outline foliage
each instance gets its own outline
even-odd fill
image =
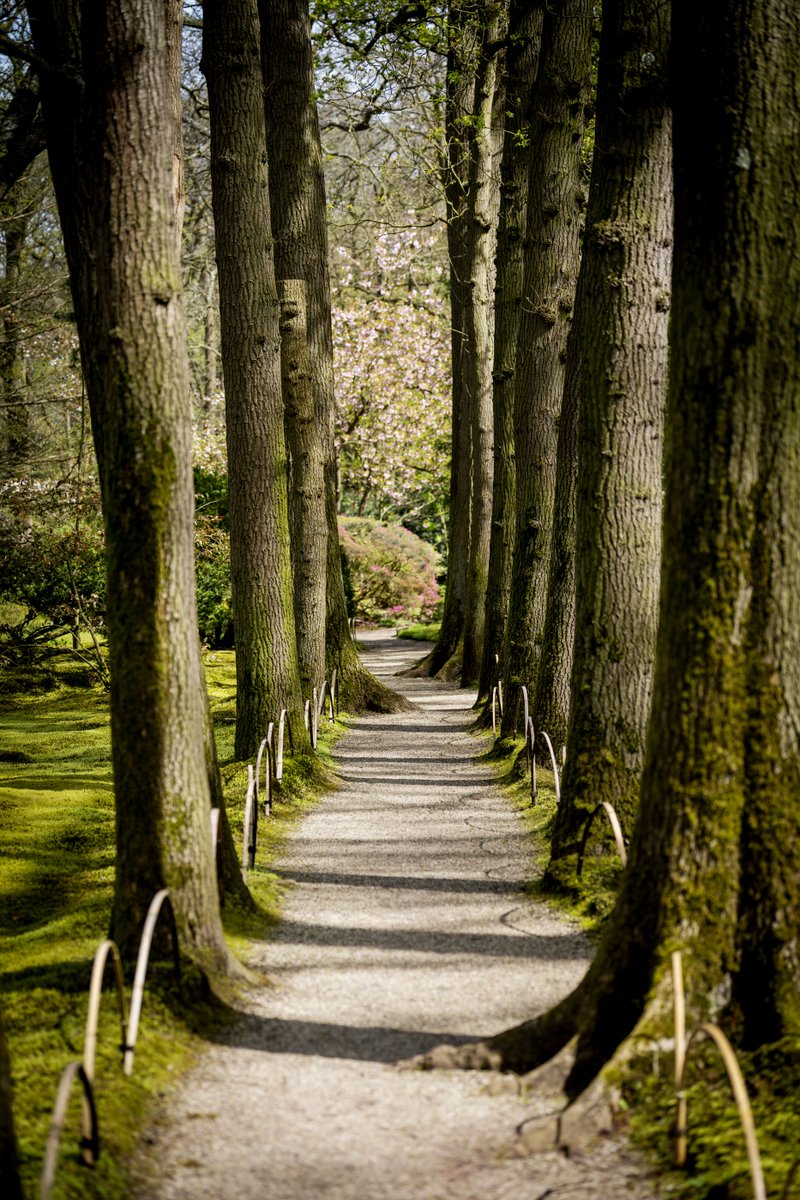
[[[201,641],[211,647],[230,647],[233,643],[233,625],[229,534],[220,516],[198,513],[195,524],[196,590],[199,629]]]
[[[440,628],[440,622],[426,624],[416,624],[400,627],[397,631],[397,636],[405,639],[435,643],[438,639]]]
[[[419,620],[431,617],[440,598],[436,578],[438,557],[434,549],[410,531],[399,525],[384,524],[368,518],[343,518],[338,522],[341,544],[348,563],[354,598],[354,615],[370,620],[393,622],[399,619]]]
[[[334,337],[337,403],[336,443],[339,459],[343,511],[399,521],[443,547],[448,499],[450,334],[445,283],[445,261],[436,231],[411,228],[380,233],[367,266],[340,246],[334,257]]]

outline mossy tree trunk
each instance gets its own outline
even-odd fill
[[[306,284],[301,280],[284,280],[279,283],[281,306],[281,351],[286,439],[289,456],[289,502],[294,588],[294,605],[301,687],[304,695],[311,696],[313,687],[321,687],[325,673],[326,561],[328,535],[325,502],[324,457],[316,420],[307,335]]]
[[[496,254],[495,321],[493,376],[493,435],[494,453],[490,551],[486,592],[484,642],[479,682],[479,697],[489,696],[499,676],[510,595],[510,579],[515,529],[514,381],[522,293],[527,206],[528,144],[544,5],[523,0],[513,0],[510,6],[504,82],[506,123],[500,172],[500,203]]]
[[[542,643],[531,710],[535,730],[547,731],[554,748],[566,745],[570,706],[570,688],[575,632],[575,612],[576,496],[578,477],[578,420],[581,398],[581,341],[587,315],[585,271],[580,267],[573,317],[567,341],[564,390],[558,428],[556,473],[552,531]]]
[[[494,294],[496,237],[500,197],[498,163],[502,145],[505,116],[503,100],[501,46],[508,22],[507,4],[493,0],[478,6],[482,28],[481,47],[475,78],[467,226],[467,281],[462,368],[471,434],[471,522],[465,599],[461,686],[473,686],[478,680],[483,650],[493,491],[493,426],[492,373],[494,350]]]
[[[585,0],[564,0],[545,13],[534,103],[535,118],[531,128],[524,282],[515,377],[516,521],[509,614],[503,660],[506,702],[502,732],[511,733],[520,686],[535,687],[543,632],[554,501],[558,427],[564,381],[565,349],[575,291],[584,200],[580,174],[580,150],[590,96],[592,5]]]
[[[342,704],[351,710],[400,711],[408,704],[365,669],[351,637],[341,566],[337,517],[338,506],[334,436],[335,404],[326,203],[323,164],[314,81],[308,0],[260,0],[262,62],[267,148],[270,167],[270,199],[275,265],[279,278],[304,280],[307,288],[308,338],[317,418],[325,457],[325,494],[328,529],[326,580],[327,613],[326,662],[329,674],[337,668]]]
[[[657,0],[621,4],[612,0],[603,10],[594,157],[581,267],[584,311],[581,345],[578,487],[576,509],[576,616],[567,761],[552,844],[554,861],[574,851],[589,812],[601,801],[609,801],[616,810],[625,834],[630,834],[636,814],[650,702],[658,610],[664,407],[667,387],[667,340],[672,234],[671,177],[671,117],[667,94],[668,10]]]
[[[273,259],[266,156],[257,0],[208,1],[204,8],[203,68],[208,86],[211,139],[211,178],[220,302],[222,361],[226,403],[232,586],[237,675],[236,759],[254,758],[270,723],[286,707],[301,750],[305,742],[294,618],[281,375],[280,310]]]
[[[800,569],[800,506],[797,502],[800,435],[798,331],[800,327],[800,220],[796,209],[800,25],[788,0],[751,0],[734,6],[673,6],[675,229],[671,332],[672,369],[667,417],[662,583],[653,698],[639,813],[619,897],[584,982],[555,1009],[488,1042],[493,1064],[528,1071],[579,1033],[568,1095],[580,1093],[637,1024],[650,1033],[669,1034],[672,1015],[661,997],[670,950],[684,950],[689,1022],[718,1016],[733,988],[733,1023],[751,1046],[800,1032],[798,801],[800,651],[797,616]]]
[[[20,280],[25,242],[31,214],[30,188],[23,182],[16,187],[3,207],[3,229],[5,248],[5,269],[0,296],[2,300],[2,341],[0,345],[0,392],[2,396],[5,421],[5,443],[2,468],[8,478],[27,476],[30,470],[31,436],[30,410],[27,403],[25,359],[19,319]]]
[[[116,797],[117,856],[112,932],[128,962],[134,957],[144,916],[156,890],[169,888],[184,951],[210,975],[236,970],[222,934],[209,827],[210,794],[203,740],[204,718],[195,599],[190,414],[187,355],[171,189],[173,144],[166,59],[166,6],[131,0],[102,4],[93,0],[32,0],[28,7],[37,54],[53,65],[40,79],[48,149],[69,267],[98,464],[106,538],[108,631],[111,681],[112,754]]]
[[[448,46],[445,101],[445,133],[442,160],[443,187],[447,225],[451,335],[451,457],[449,503],[447,580],[440,633],[434,647],[411,672],[435,677],[440,671],[460,671],[460,650],[464,633],[473,500],[473,431],[469,398],[465,385],[467,374],[467,310],[469,299],[469,188],[472,153],[472,121],[475,103],[476,75],[481,42],[479,25],[474,8],[461,0],[452,0],[448,17]]]

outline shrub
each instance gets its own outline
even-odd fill
[[[403,526],[386,524],[367,518],[339,517],[339,534],[353,592],[353,615],[372,621],[427,620],[431,618],[439,601],[439,591],[436,576],[440,558],[432,547]]]

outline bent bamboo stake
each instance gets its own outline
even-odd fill
[[[559,774],[554,751],[549,735],[545,731],[541,731],[541,735],[546,741],[550,756],[554,775],[556,799],[560,802],[560,787]]]
[[[258,749],[254,775],[255,783],[255,788],[254,799],[257,807],[260,799],[260,790],[259,781],[261,769],[261,765],[264,751],[267,746],[267,738],[263,738]]]
[[[253,815],[253,811],[255,807],[253,765],[248,763],[248,781],[245,802],[242,853],[242,868],[243,878],[246,883],[248,869],[254,865],[255,849],[255,833]]]
[[[531,801],[532,805],[536,802],[537,790],[536,765],[535,756],[535,732],[532,719],[527,716],[525,745],[529,752],[529,757],[531,776]],[[527,707],[527,697],[526,699],[526,709]]]
[[[331,678],[330,688],[333,701],[335,715],[338,716],[339,710],[338,672],[338,668],[334,668]]]
[[[266,741],[266,759],[264,771],[264,782],[265,786],[264,807],[265,815],[270,816],[272,809],[272,782],[275,775],[275,754],[274,743],[275,729],[274,722],[269,722]]]
[[[277,747],[275,765],[275,778],[278,783],[282,780],[283,771],[284,741],[285,729],[288,722],[289,730],[290,746],[293,751],[293,740],[291,727],[286,708],[281,710],[278,727]]]
[[[318,728],[318,716],[319,712],[318,705],[318,696],[317,687],[312,688],[312,696],[310,718],[310,733],[311,747],[315,752],[317,748]]]
[[[127,1049],[126,1007],[122,963],[117,944],[112,940],[106,939],[99,946],[94,957],[90,983],[88,1008],[84,1040],[83,1071],[91,1087],[94,1083],[97,1033],[104,975],[109,955],[112,959],[119,1010],[121,1031],[120,1052],[124,1055]],[[86,1165],[93,1166],[96,1159],[93,1148],[92,1133],[94,1118],[84,1091],[82,1130],[81,1155]]]
[[[219,832],[220,812],[219,808],[212,808],[210,814],[211,841],[212,845],[212,851],[216,852],[219,836]]]
[[[176,926],[168,889],[161,889],[153,898],[150,904],[142,932],[135,970],[132,991],[127,1043],[125,1047],[124,1064],[124,1074],[132,1075],[134,1056],[143,1001],[145,980],[155,928],[161,911],[165,901],[169,906],[172,918],[173,949],[176,971],[179,977],[180,969]]]
[[[579,852],[576,872],[577,878],[581,878],[586,847],[590,830],[594,821],[595,816],[602,810],[606,812],[614,837],[618,854],[624,868],[627,863],[627,856],[620,824],[616,813],[610,802],[601,801],[590,814],[585,824]]]
[[[71,1088],[75,1081],[79,1081],[82,1087],[84,1104],[90,1114],[90,1126],[91,1132],[88,1139],[83,1135],[81,1141],[81,1152],[87,1151],[88,1156],[85,1161],[96,1162],[100,1154],[100,1141],[96,1107],[92,1085],[86,1074],[83,1065],[77,1062],[70,1062],[64,1070],[59,1082],[48,1135],[40,1180],[40,1200],[48,1200],[55,1178],[58,1150]]]
[[[497,687],[493,687],[491,702],[492,726],[493,737],[497,740]]]
[[[504,711],[504,704],[503,693],[502,680],[498,678],[497,689],[499,704],[500,714],[502,719]]]

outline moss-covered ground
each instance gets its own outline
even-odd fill
[[[38,1181],[58,1080],[68,1061],[81,1060],[91,964],[96,947],[106,935],[111,907],[114,867],[114,819],[108,699],[103,689],[64,684],[56,661],[51,663],[45,691],[30,690],[36,676],[25,679],[26,691],[14,691],[14,680],[4,677],[0,703],[0,986],[14,1085],[14,1112],[25,1195],[38,1195]],[[95,1077],[102,1153],[94,1169],[80,1165],[77,1150],[80,1122],[77,1088],[67,1116],[54,1197],[120,1198],[129,1194],[128,1160],[155,1101],[161,1100],[216,1026],[231,1018],[230,1011],[208,994],[202,980],[189,974],[177,985],[167,965],[153,964],[149,972],[133,1076],[125,1077],[121,1071],[119,1018],[110,984],[102,1003]],[[327,773],[323,764],[301,775],[288,760],[285,778],[270,820],[260,821],[257,863],[248,880],[258,906],[256,914],[225,912],[226,929],[236,952],[246,956],[248,941],[263,934],[279,913],[283,885],[270,868],[295,819],[314,802]],[[235,713],[235,666],[232,652],[208,655],[207,672],[232,829],[241,837],[247,766],[231,762]],[[339,727],[321,722],[321,764]]]
[[[650,1050],[627,1061],[613,1081],[622,1087],[620,1122],[634,1142],[662,1171],[659,1192],[676,1200],[749,1200],[754,1195],[740,1120],[722,1061],[710,1042],[701,1040],[693,1051],[688,1076],[688,1160],[684,1169],[674,1169],[672,1130],[676,1121],[672,1051],[655,1057]],[[773,1200],[800,1200],[800,1037],[738,1055],[753,1110],[768,1197]],[[528,890],[578,919],[592,938],[597,938],[614,903],[622,868],[604,829],[599,824],[590,841],[600,843],[608,853],[587,854],[580,880],[576,879],[576,855],[566,857],[548,887],[534,880]],[[500,781],[531,833],[537,877],[548,864],[550,835],[556,810],[553,774],[540,766],[537,773],[538,790],[535,804],[531,803],[530,776],[520,739],[494,742],[490,734],[482,734],[488,746],[483,759],[496,767]]]
[[[431,624],[415,624],[398,627],[397,632],[397,636],[405,639],[435,643],[438,639],[440,628],[440,623],[435,623]]]

